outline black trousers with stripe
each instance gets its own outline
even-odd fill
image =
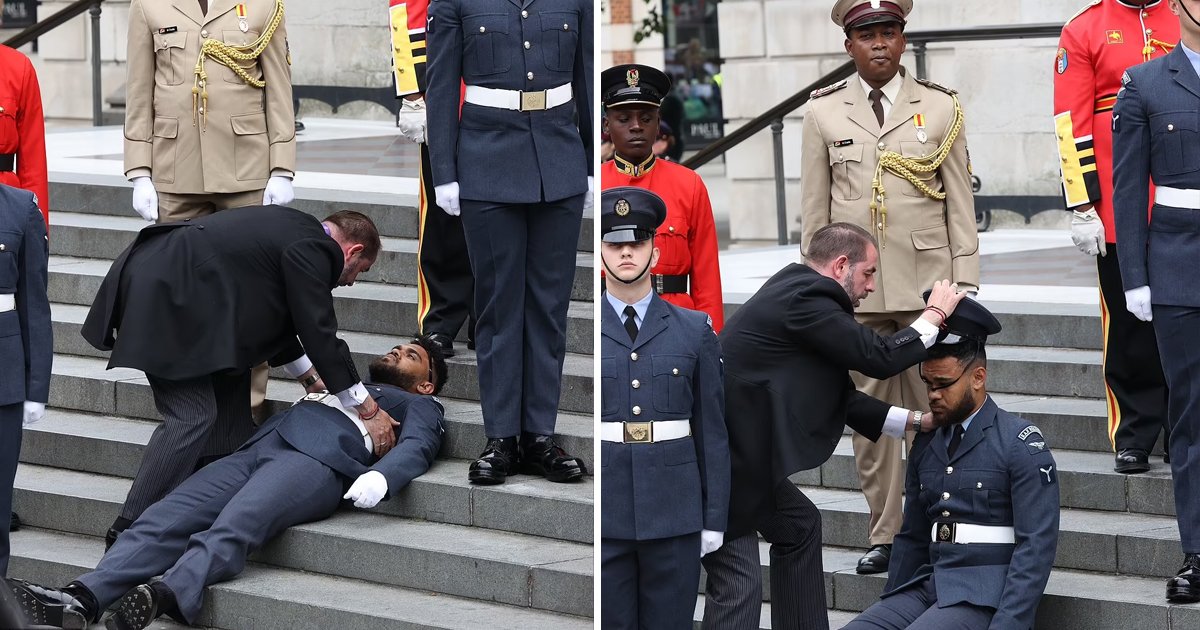
[[[423,143],[421,148],[418,266],[418,329],[420,334],[444,333],[453,338],[457,336],[464,323],[470,321],[467,331],[468,339],[474,340],[473,294],[474,282],[461,218],[448,215],[436,205],[428,145]]]

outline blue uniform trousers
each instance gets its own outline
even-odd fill
[[[937,597],[934,575],[927,579],[887,597],[874,604],[845,626],[841,630],[986,630],[995,612],[992,608],[963,603],[941,608],[937,607]]]
[[[543,435],[554,434],[566,344],[565,339],[566,319],[574,277],[584,195],[579,195],[556,201],[531,204],[505,204],[462,199],[461,211],[475,283],[476,342],[480,396],[487,438],[518,436],[522,431]]]
[[[9,516],[12,510],[13,486],[19,457],[22,435],[23,403],[0,405],[0,515]],[[0,578],[5,577],[8,566],[10,553],[9,528],[6,520],[0,528]]]
[[[603,538],[601,542],[602,564],[602,596],[601,629],[606,630],[687,630],[692,629],[696,591],[700,575],[700,531],[680,536],[644,541]]]
[[[1154,304],[1152,318],[1168,388],[1168,415],[1172,424],[1169,443],[1178,527],[1184,554],[1200,553],[1200,478],[1200,417],[1200,308],[1160,305]]]
[[[93,571],[77,579],[94,594],[101,609],[107,608],[134,587],[159,574],[175,594],[180,614],[189,623],[193,623],[201,609],[205,586],[231,578],[243,570],[247,556],[289,526],[324,518],[336,511],[343,492],[343,482],[329,467],[291,447],[276,431],[244,450],[238,451],[203,468],[160,501],[150,506],[119,538]]]

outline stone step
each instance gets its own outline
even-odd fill
[[[828,614],[830,629],[836,629],[841,628],[855,618],[856,613],[848,611],[829,609]],[[705,598],[700,594],[697,598],[693,619],[693,630],[701,630]],[[765,630],[771,630],[771,604],[765,601],[761,607],[760,618],[758,628]]]
[[[362,332],[407,337],[416,332],[417,312],[417,292],[416,287],[363,282],[351,286],[334,289],[333,296],[340,329],[347,332]],[[111,264],[107,260],[51,256],[49,271],[49,298],[52,303],[90,307]],[[568,353],[591,354],[594,349],[593,301],[573,301],[569,304],[566,331],[566,347]],[[77,322],[82,324],[83,318],[78,316]]]
[[[1058,347],[1097,350],[1102,350],[1102,328],[1099,309],[1096,305],[1001,302],[987,301],[985,287],[983,304],[995,315],[1002,325],[1002,330],[999,334],[989,338],[989,344],[1020,346]]]
[[[49,404],[53,408],[153,420],[160,419],[148,383],[140,371],[124,368],[106,369],[107,361],[103,359],[63,355],[56,355],[53,367]],[[482,415],[477,402],[443,398],[446,410],[447,433],[442,452],[445,457],[475,458],[485,443]],[[591,416],[560,413],[555,430],[561,438],[560,444],[570,452],[591,461],[593,428]],[[280,410],[300,397],[302,391],[296,382],[273,379],[268,383],[267,398],[272,403],[271,412]]]
[[[51,213],[51,230],[54,237],[50,240],[51,253],[56,256],[113,260],[123,252],[147,223],[138,217],[103,216],[61,212]],[[415,238],[382,238],[382,250],[371,270],[359,276],[362,282],[371,282],[415,286],[417,281],[417,255],[418,243]],[[579,252],[577,256],[572,296],[573,300],[590,300],[597,276],[591,252]]]
[[[54,322],[56,362],[66,357],[101,359],[103,365],[107,365],[107,353],[96,350],[78,333],[87,312],[87,307],[54,303],[51,308]],[[593,360],[590,354],[572,354],[569,349],[564,361],[559,404],[560,410],[591,415],[593,408]],[[476,354],[462,343],[456,345],[456,355],[447,360],[449,378],[442,392],[443,396],[477,401],[479,397]],[[381,356],[397,344],[407,341],[410,337],[381,334],[343,332],[338,335],[346,341],[360,376],[367,376],[369,362]],[[272,376],[282,379],[287,377],[281,369],[272,370]],[[589,353],[593,346],[588,345]]]
[[[987,349],[988,367],[988,390],[992,392],[1057,396],[1067,396],[1100,399],[1105,396],[1102,369],[1102,355],[1100,351],[1053,347],[1032,347],[993,345],[989,344]]]
[[[594,627],[590,615],[585,617],[550,612],[537,605],[546,603],[536,599],[517,606],[381,584],[375,579],[364,580],[252,564],[238,578],[208,587],[199,625],[224,630],[313,630],[333,628],[344,630],[472,630],[482,627],[588,629]],[[60,585],[95,567],[104,551],[101,539],[28,528],[12,536],[13,554],[8,575],[51,585]],[[411,572],[419,567],[389,564],[374,557],[358,558],[364,569],[384,574]],[[547,575],[534,571],[531,592],[557,597],[554,583],[543,583]]]
[[[470,525],[517,533],[591,543],[594,483],[589,476],[579,483],[561,484],[528,475],[513,476],[504,484],[496,486],[475,486],[467,482],[468,461],[463,459],[439,459],[427,473],[414,480],[395,500],[381,503],[375,512],[459,525]],[[27,464],[130,479],[135,475],[156,422],[87,414],[51,409],[42,421],[25,428],[20,461]]]
[[[592,614],[592,545],[479,528],[402,518],[345,508],[324,521],[293,526],[252,556],[256,562],[300,570],[324,573],[404,587],[583,616]],[[128,479],[22,464],[18,468],[13,507],[30,526],[101,538],[119,511],[131,483]]]

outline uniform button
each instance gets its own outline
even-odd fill
[[[980,482],[977,482],[977,489],[981,489],[983,486],[984,485]]]
[[[638,416],[641,414],[641,410],[640,406],[633,406],[632,411],[633,415]]]
[[[676,376],[680,373],[679,372],[678,368],[673,368],[672,371],[672,375]]]
[[[954,469],[953,468],[952,466],[948,466],[946,469],[946,474],[952,474]]]
[[[673,233],[674,231],[675,233],[675,227],[673,226],[669,226],[668,230]]]
[[[521,12],[521,16],[523,19],[528,17],[528,11],[524,10]]]
[[[529,41],[525,41],[523,44],[524,48],[527,50],[531,48],[531,45]]]
[[[485,33],[486,32],[486,28],[484,26],[480,26],[479,28],[479,32],[481,33]]]
[[[199,107],[198,110],[199,113],[203,114],[204,112],[204,107]]]
[[[0,243],[0,251],[5,251],[5,245],[2,243]]]
[[[640,388],[640,381],[636,379],[634,379],[631,384],[634,389],[636,389]]]
[[[533,72],[528,72],[527,75],[527,79],[529,80],[533,80],[534,76]]]
[[[1168,124],[1167,129],[1169,131],[1173,131],[1174,129],[1174,125],[1172,124]]]
[[[886,150],[886,146],[885,143],[881,142],[878,145],[878,149],[882,151],[882,150]]]
[[[943,492],[942,496],[942,500],[947,500],[950,498],[950,494],[947,492]]]
[[[838,159],[838,163],[843,163],[845,160],[844,155],[839,153]]]
[[[922,490],[924,489],[924,485],[923,484],[919,484],[919,489]]]
[[[1151,29],[1146,29],[1145,32],[1146,35],[1151,35],[1152,31]]]
[[[209,37],[208,36],[208,31],[206,30],[202,30],[201,32],[201,36],[205,38]]]
[[[638,355],[636,352],[632,352],[630,356],[631,360],[636,362],[638,359]]]
[[[565,31],[569,30],[569,25],[565,23],[563,25],[563,30]]]
[[[950,512],[948,511],[944,511],[940,514],[944,517],[948,517],[950,516]]]

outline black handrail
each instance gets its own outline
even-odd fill
[[[25,45],[63,24],[75,17],[82,14],[96,4],[100,4],[104,0],[77,0],[58,12],[43,20],[24,29],[4,42],[4,45],[15,48]]]

